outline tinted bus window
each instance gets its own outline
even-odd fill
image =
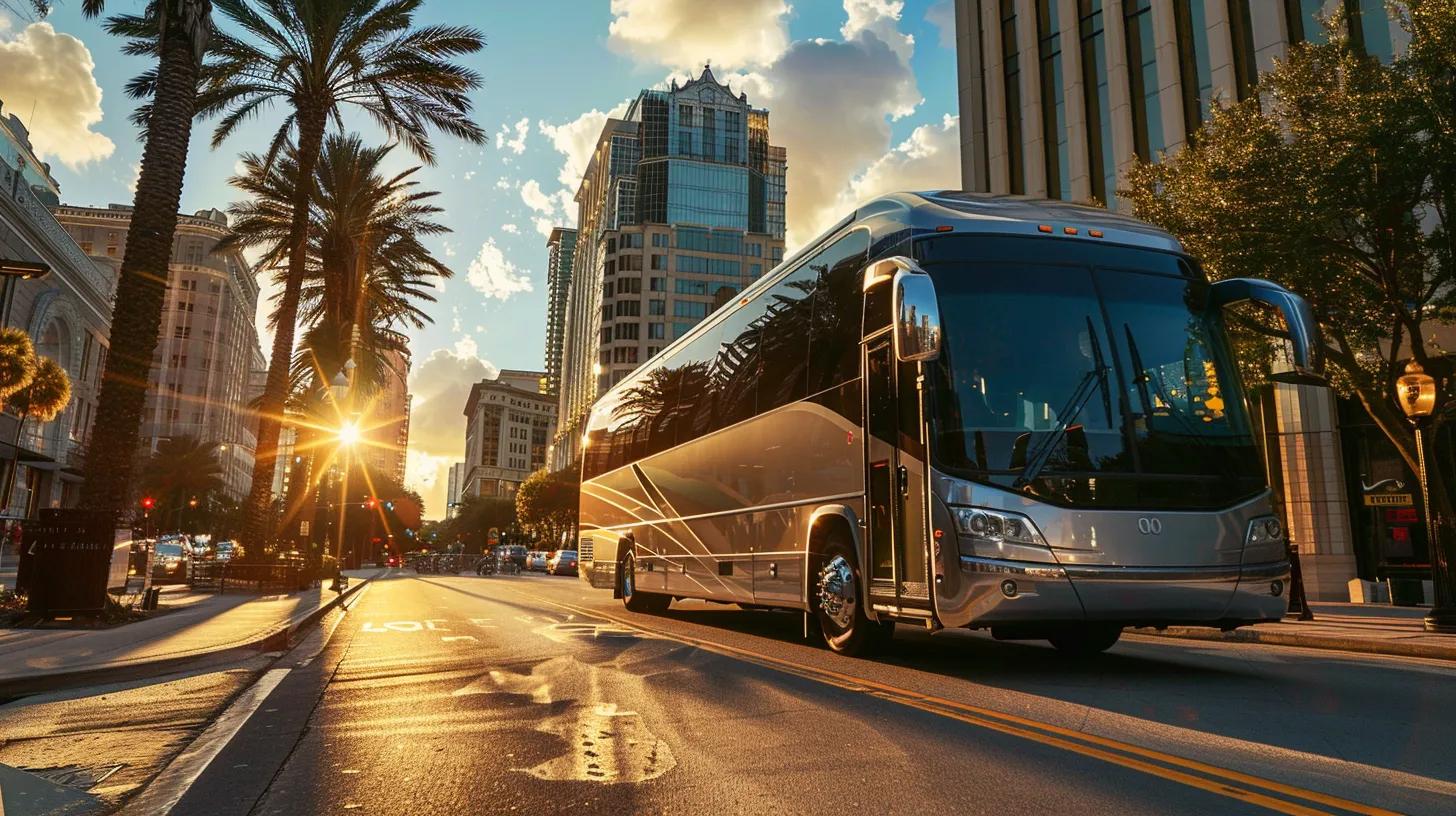
[[[759,350],[759,331],[752,325],[758,314],[755,302],[735,312],[725,320],[717,356],[714,361],[712,373],[716,406],[716,428],[726,427],[751,418],[755,412],[761,361]]]
[[[843,237],[806,264],[816,275],[813,315],[811,328],[808,393],[817,393],[858,376],[858,352],[860,336],[859,318],[862,305],[862,273],[868,256],[868,231],[859,229]]]
[[[808,349],[812,314],[812,296],[816,273],[808,267],[800,267],[765,294],[766,312],[761,326],[763,362],[757,409],[760,413],[804,398],[807,394]]]

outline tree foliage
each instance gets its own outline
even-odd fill
[[[512,499],[501,497],[479,497],[467,496],[453,517],[445,520],[432,530],[438,537],[427,542],[430,546],[441,549],[457,545],[463,546],[465,552],[476,553],[482,552],[486,544],[489,529],[493,527],[504,532],[516,524],[516,504]]]
[[[1399,19],[1412,38],[1408,51],[1387,64],[1357,51],[1340,34],[1339,20],[1331,20],[1329,43],[1296,45],[1260,82],[1258,96],[1217,110],[1187,148],[1160,164],[1143,163],[1130,173],[1126,191],[1138,215],[1173,232],[1214,278],[1250,276],[1274,280],[1306,298],[1321,326],[1335,387],[1357,399],[1409,462],[1414,463],[1413,437],[1395,400],[1394,383],[1410,357],[1437,371],[1434,361],[1443,353],[1435,334],[1456,316],[1456,267],[1450,218],[1456,211],[1456,107],[1456,1],[1410,0],[1398,5]],[[1244,314],[1245,322],[1267,337],[1280,334],[1276,318]],[[1456,412],[1451,378],[1444,383],[1446,411],[1439,423]]]
[[[520,526],[539,541],[553,548],[557,547],[562,533],[573,530],[577,521],[580,485],[578,471],[570,468],[554,472],[539,469],[522,482],[516,494],[516,514]]]

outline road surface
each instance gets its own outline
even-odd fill
[[[1271,647],[1130,636],[1101,658],[1071,662],[1040,643],[1001,643],[969,631],[933,634],[902,625],[891,648],[874,659],[849,659],[803,642],[800,616],[685,601],[661,617],[630,614],[607,594],[568,578],[444,576],[395,571],[376,581],[303,647],[251,675],[260,686],[242,692],[191,750],[192,762],[174,761],[124,813],[225,814],[394,813],[995,813],[1119,814],[1136,813],[1456,813],[1456,667],[1434,662]]]

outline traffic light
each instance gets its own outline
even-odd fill
[[[365,499],[364,505],[366,508],[371,510],[375,508],[377,504],[377,500],[371,496]]]
[[[155,504],[155,500],[151,496],[146,496],[141,501],[141,505],[144,510],[150,510],[154,508]]]

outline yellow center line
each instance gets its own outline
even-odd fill
[[[870,693],[877,697],[956,720],[1068,750],[1283,813],[1305,816],[1327,813],[1239,786],[1247,786],[1365,816],[1402,816],[1397,812],[1105,737],[912,690],[826,668],[812,667],[739,647],[657,629],[612,614],[556,601],[529,593],[536,600],[580,614],[620,624],[659,637],[750,662],[837,687]],[[1215,777],[1210,780],[1184,771]]]

